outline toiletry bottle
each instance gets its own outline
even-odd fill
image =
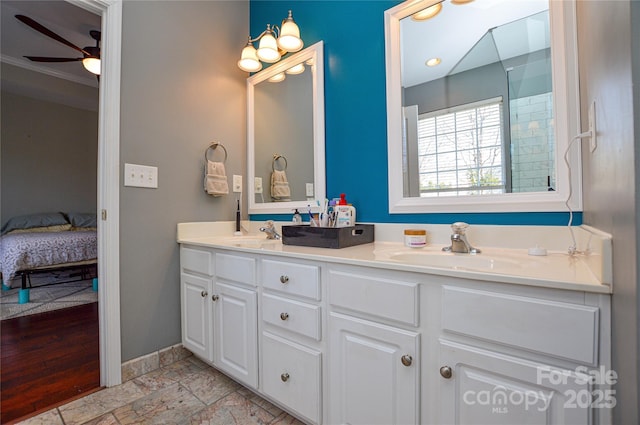
[[[335,208],[336,214],[336,227],[346,227],[355,226],[356,218],[356,212],[354,207],[347,204],[346,198],[344,193],[341,193],[338,203]]]
[[[293,223],[298,224],[302,224],[302,218],[297,208],[296,208],[294,212],[293,219]]]

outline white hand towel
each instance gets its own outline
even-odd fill
[[[224,163],[221,162],[207,161],[207,169],[204,181],[204,188],[207,193],[214,196],[221,196],[229,193],[228,183]]]
[[[271,196],[272,200],[277,201],[290,201],[290,188],[287,179],[286,174],[284,170],[274,170],[271,175]]]

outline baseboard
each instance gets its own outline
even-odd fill
[[[140,376],[188,357],[192,355],[190,351],[186,349],[180,344],[174,345],[128,361],[122,364],[122,383]]]

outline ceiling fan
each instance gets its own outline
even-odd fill
[[[90,35],[96,42],[96,46],[90,46],[82,48],[79,47],[50,30],[34,20],[24,15],[19,14],[14,16],[22,22],[37,31],[83,54],[83,57],[73,58],[48,57],[36,56],[23,56],[33,62],[45,62],[49,63],[58,62],[67,62],[82,61],[84,67],[90,72],[99,76],[101,68],[100,57],[100,49],[99,45],[101,40],[101,32],[96,30],[91,30]]]

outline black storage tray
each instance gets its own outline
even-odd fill
[[[356,224],[355,226],[338,228],[326,227],[312,227],[308,225],[282,225],[283,245],[289,245],[328,248],[342,248],[374,242],[374,224]]]

